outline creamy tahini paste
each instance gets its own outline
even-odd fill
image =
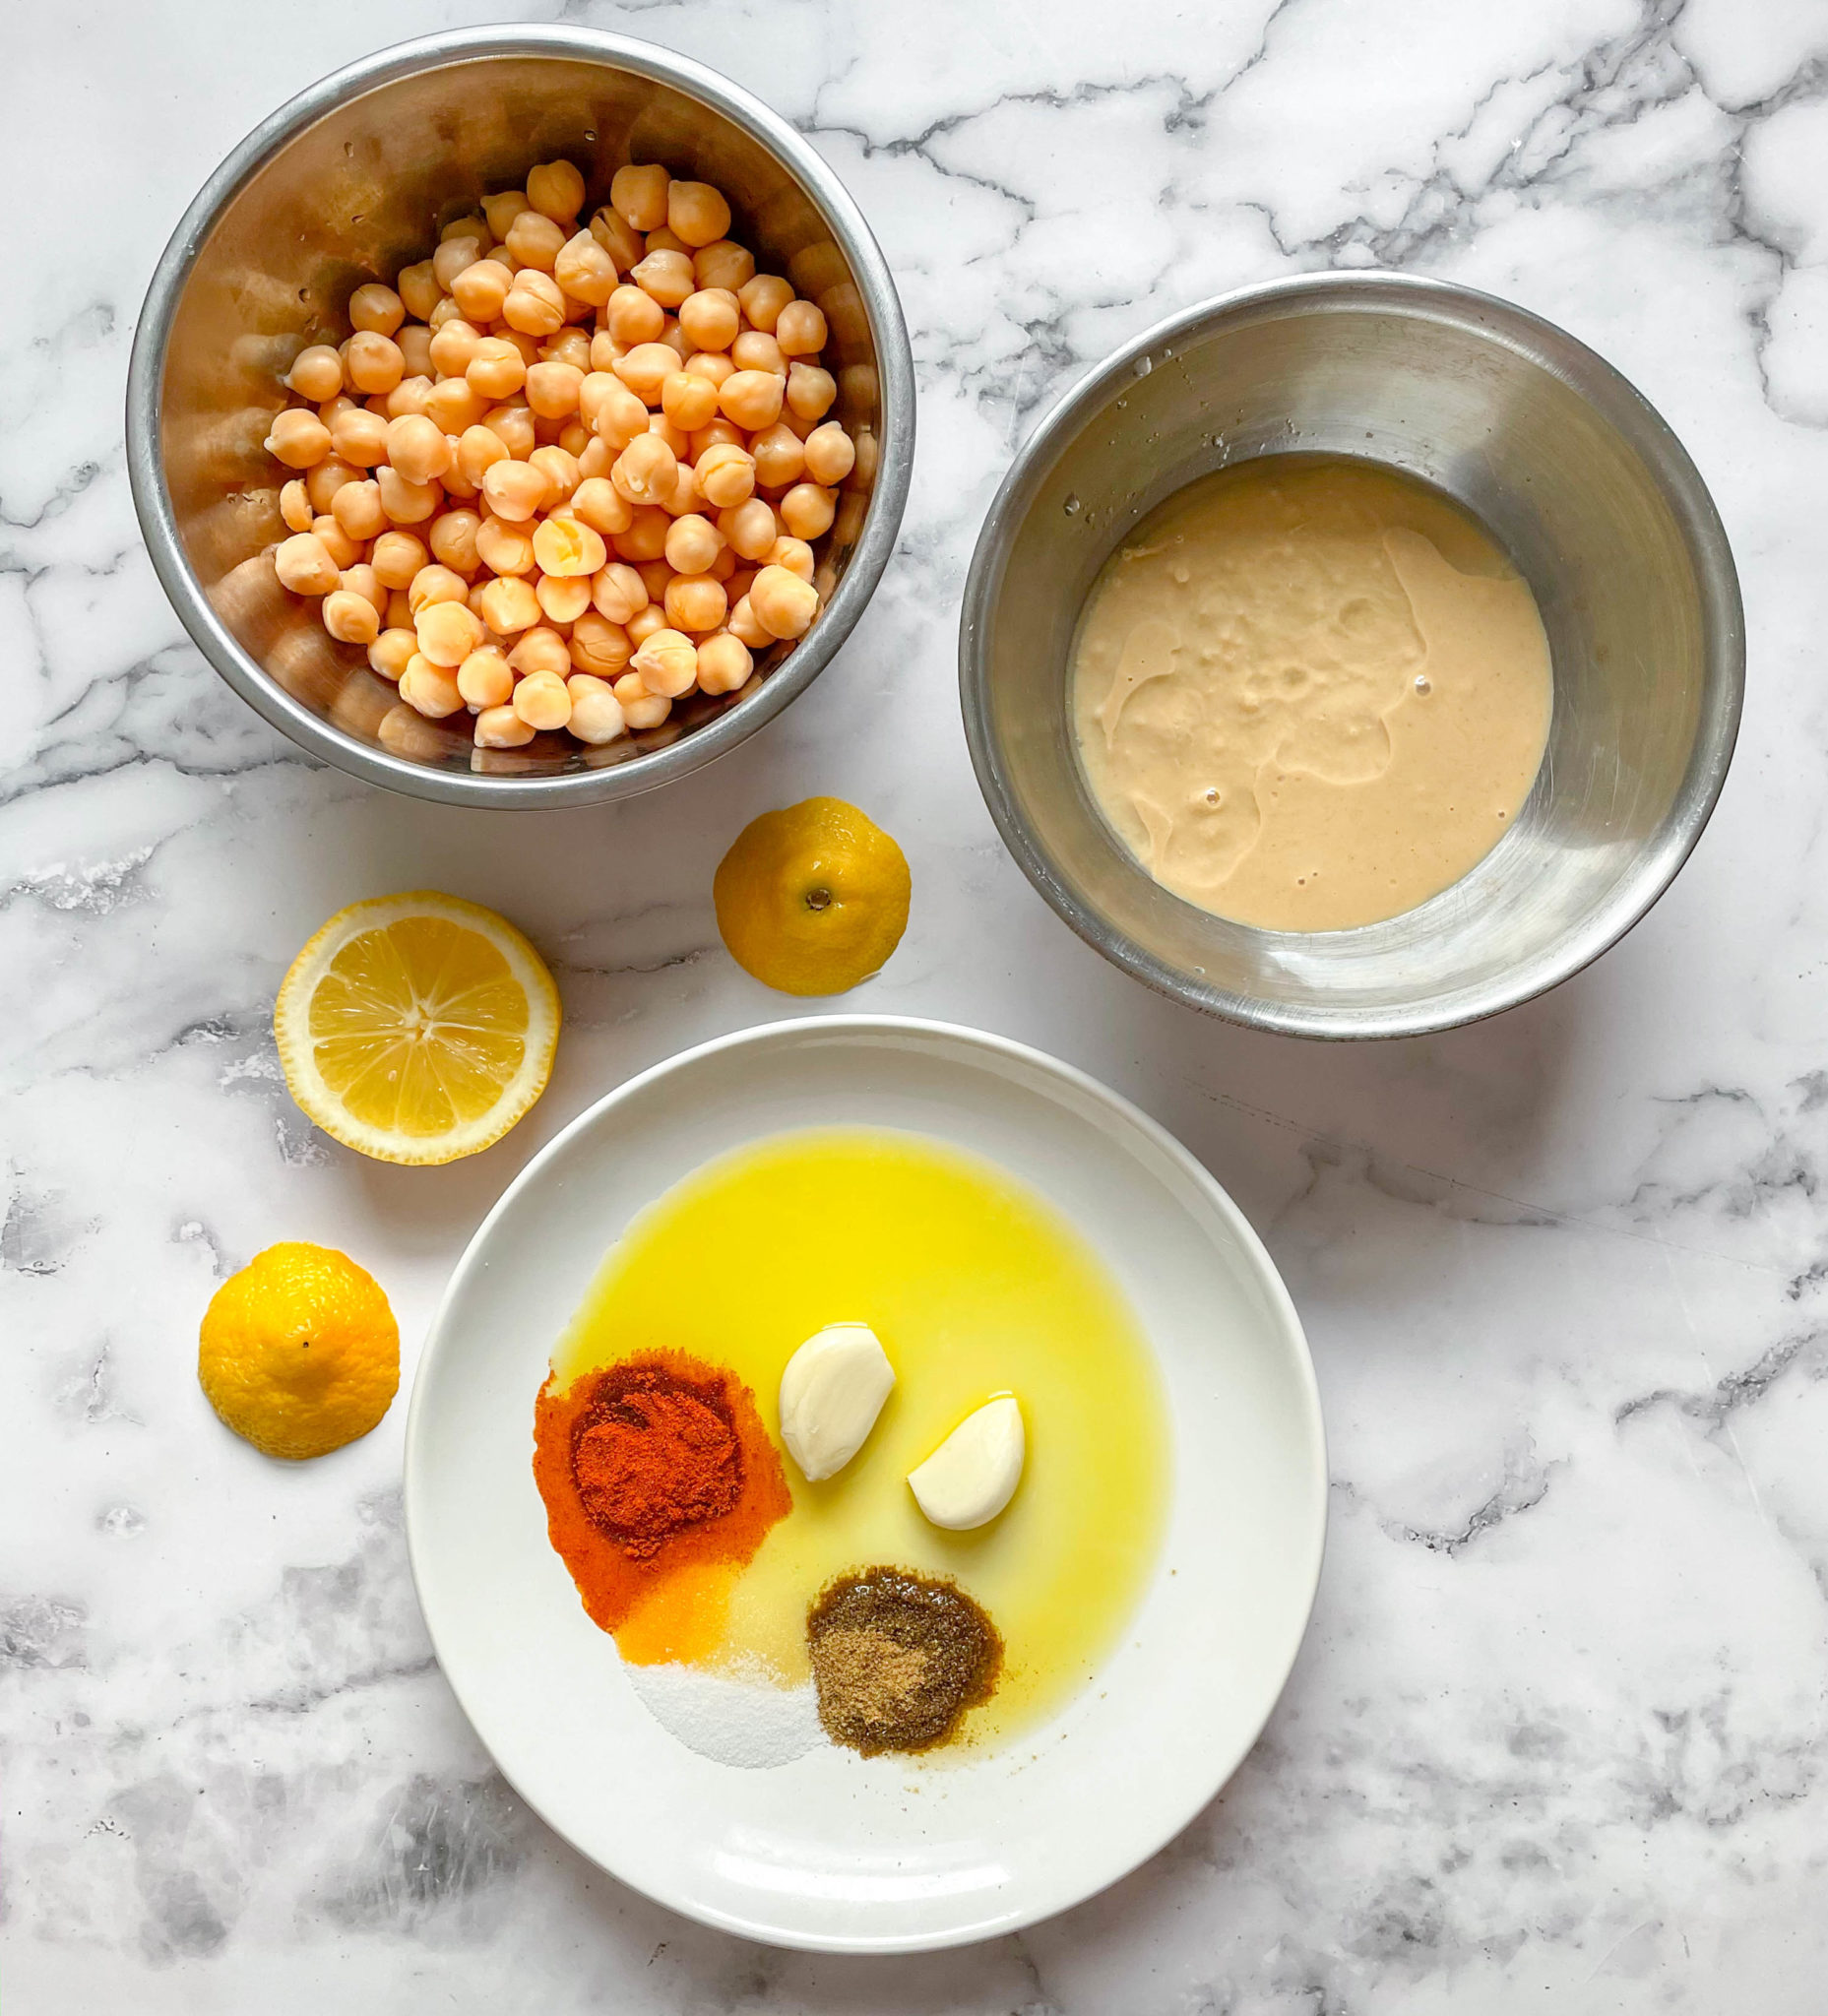
[[[1544,754],[1551,705],[1550,654],[1531,589],[1470,516],[1431,490],[1372,465],[1334,459],[1271,456],[1223,471],[1170,497],[1112,558],[1093,589],[1076,648],[1071,698],[1079,748],[1095,796],[1127,844],[1163,886],[1219,915],[1270,929],[1322,930],[1368,923],[1408,911],[1464,876],[1499,840],[1527,797]]]

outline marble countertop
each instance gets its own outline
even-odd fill
[[[561,815],[467,814],[388,796],[301,759],[212,675],[158,591],[130,507],[119,421],[127,351],[151,264],[194,189],[255,119],[326,71],[381,43],[491,12],[437,0],[322,0],[311,10],[74,2],[15,19],[0,90],[20,228],[1,307],[0,605],[9,724],[0,748],[0,1841],[8,2015],[590,2010],[1304,2016],[1642,2010],[1817,2016],[1823,2006],[1828,1603],[1828,912],[1820,641],[1828,622],[1828,17],[1814,0],[1226,0],[1184,5],[1015,0],[630,0],[562,10],[709,60],[772,101],[824,152],[871,219],[902,288],[919,374],[921,444],[900,551],[859,631],[812,694],[716,769],[632,804]],[[979,1949],[867,1965],[752,1948],[674,1918],[586,1866],[493,1774],[431,1660],[405,1563],[398,1490],[404,1405],[365,1442],[299,1470],[272,1466],[221,1430],[194,1384],[197,1318],[219,1279],[278,1236],[347,1247],[388,1287],[411,1356],[447,1270],[488,1203],[536,1146],[609,1085],[695,1040],[788,1012],[722,953],[708,902],[713,865],[742,820],[814,790],[858,801],[905,843],[917,883],[910,937],[855,1006],[979,1023],[1057,1052],[1126,1092],[1195,1148],[1264,1232],[1309,1328],[1333,1441],[1331,1548],[1313,1627],[1280,1711],[1232,1786],[1156,1860],[1089,1906]],[[1040,405],[1123,338],[1213,291],[1297,270],[1377,263],[1447,276],[1512,296],[1598,346],[1663,409],[1713,487],[1741,565],[1751,643],[1745,728],[1719,813],[1677,885],[1630,939],[1557,993],[1483,1026],[1415,1042],[1328,1048],[1246,1034],[1150,996],[1057,922],[999,847],[970,773],[954,696],[955,608],[980,511]],[[531,1120],[486,1156],[431,1173],[366,1164],[311,1131],[284,1093],[268,1030],[277,978],[322,917],[352,897],[433,884],[508,911],[552,958],[570,1021],[556,1078]]]

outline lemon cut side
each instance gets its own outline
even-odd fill
[[[440,1165],[479,1152],[501,1138],[535,1103],[548,1081],[562,1015],[551,974],[521,932],[493,912],[448,895],[423,891],[355,903],[335,914],[298,954],[278,992],[274,1033],[289,1091],[309,1118],[333,1138],[374,1159],[400,1164]]]

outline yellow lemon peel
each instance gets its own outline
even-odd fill
[[[368,1273],[339,1251],[303,1242],[284,1242],[268,1248],[217,1290],[200,1327],[199,1377],[204,1393],[226,1425],[269,1456],[298,1461],[327,1453],[366,1434],[383,1418],[399,1386],[399,1331],[386,1296]]]
[[[720,863],[713,885],[718,927],[730,954],[753,977],[780,991],[800,996],[840,993],[874,976],[894,952],[907,926],[911,893],[910,867],[898,844],[855,807],[833,797],[814,797],[756,818],[744,829]]]

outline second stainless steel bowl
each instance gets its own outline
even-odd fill
[[[1414,1034],[1463,1023],[1518,1003],[1570,976],[1627,930],[1666,888],[1699,837],[1725,779],[1740,710],[1744,639],[1736,579],[1725,533],[1695,467],[1660,416],[1615,370],[1562,331],[1502,300],[1435,282],[1362,274],[1294,280],[1210,302],[1151,331],[1097,369],[1043,418],[1020,454],[986,518],[968,583],[961,628],[961,686],[967,732],[980,784],[1004,841],[1044,897],[1081,935],[1138,977],[1188,1003],[1258,1027],[1334,1038]],[[1110,550],[1163,499],[1204,472],[1251,457],[1294,450],[1370,458],[1437,485],[1483,520],[1533,586],[1552,649],[1555,705],[1544,769],[1517,824],[1470,875],[1417,909],[1369,927],[1313,933],[1267,932],[1213,916],[1156,885],[1094,805],[1074,749],[1066,693],[1074,632],[1088,591]]]
[[[128,463],[141,525],[160,580],[192,637],[228,684],[305,749],[358,776],[422,797],[521,807],[613,798],[662,784],[727,750],[806,689],[852,628],[892,552],[910,482],[914,413],[912,354],[892,280],[872,235],[836,174],[785,121],[716,72],[649,44],[583,29],[507,27],[445,32],[384,51],[318,83],[250,133],[201,191],[158,265],[137,334],[128,388]],[[633,158],[717,183],[732,201],[735,234],[826,311],[841,417],[859,448],[823,559],[826,606],[806,638],[752,687],[640,736],[592,750],[550,735],[520,751],[473,751],[467,729],[417,717],[351,648],[327,637],[315,607],[280,588],[265,549],[280,536],[277,467],[261,446],[293,355],[319,333],[346,334],[345,303],[355,285],[423,256],[443,221],[473,212],[483,193],[517,186],[532,163],[563,156],[585,171],[590,203],[603,201],[612,169]]]

